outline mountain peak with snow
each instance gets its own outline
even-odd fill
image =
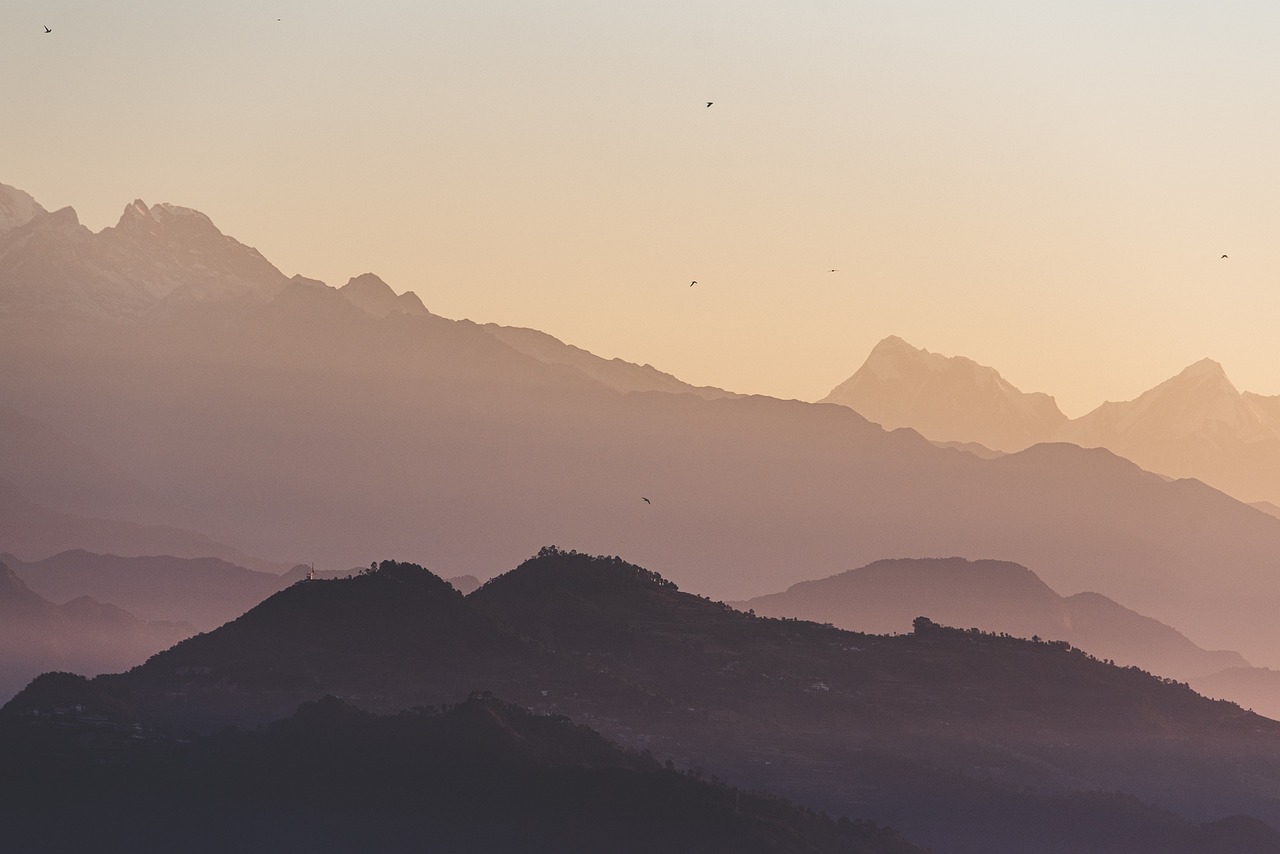
[[[1130,401],[1106,403],[1075,421],[1060,434],[1061,438],[1086,446],[1099,445],[1124,453],[1119,447],[1140,443],[1174,443],[1194,439],[1246,442],[1280,438],[1280,430],[1267,413],[1236,388],[1219,362],[1206,357],[1190,365],[1174,376]]]
[[[964,357],[949,357],[916,348],[898,336],[889,336],[877,343],[860,369],[819,402],[845,405],[886,428],[911,427],[929,439],[940,441],[974,442],[1000,450],[1015,451],[1048,437],[1065,419],[1051,396],[1040,393],[1024,393],[1003,378],[996,370]]]

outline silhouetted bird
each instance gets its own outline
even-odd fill
[[[693,281],[691,281],[690,286],[691,287],[697,284],[697,281],[695,280]]]
[[[43,31],[47,34],[51,33],[52,31],[49,27],[45,26]]]
[[[713,102],[706,102],[706,107],[708,107],[712,106]]]
[[[642,496],[642,500],[647,504],[651,504],[651,500],[647,498]]]
[[[836,269],[829,269],[828,272],[838,272],[838,270]]]
[[[1228,257],[1228,255],[1224,254],[1220,256],[1223,259],[1227,259]]]

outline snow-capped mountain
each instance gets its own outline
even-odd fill
[[[6,187],[0,193],[0,305],[5,310],[45,311],[82,316],[126,318],[138,316],[165,300],[247,299],[256,302],[268,301],[283,289],[288,279],[256,250],[221,233],[206,215],[191,209],[168,204],[147,205],[139,199],[126,206],[117,225],[95,233],[81,224],[70,206],[49,213],[26,194]]]
[[[897,336],[890,336],[879,342],[858,371],[819,402],[843,404],[887,428],[911,427],[930,440],[980,444],[1001,451],[1016,451],[1047,438],[1067,420],[1051,396],[1041,393],[1024,393],[1003,378],[996,370],[963,357],[949,357],[916,348]]]
[[[1131,401],[1107,403],[1062,427],[1055,438],[1085,447],[1103,447],[1128,458],[1147,469],[1173,477],[1194,477],[1244,500],[1280,502],[1280,421],[1274,399],[1240,392],[1230,381],[1220,363],[1205,358]]]
[[[1244,501],[1280,503],[1280,399],[1237,390],[1219,363],[1205,358],[1133,400],[1105,403],[1079,419],[1067,420],[1047,394],[1024,394],[1004,380],[997,371],[962,357],[946,357],[915,348],[898,337],[881,340],[860,370],[822,401],[843,404],[887,428],[911,427],[933,441],[956,444],[975,443],[999,450],[1015,451],[1040,442],[1067,442],[1087,448],[1105,448],[1149,470],[1172,478],[1197,478]]]

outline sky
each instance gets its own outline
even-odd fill
[[[787,398],[818,399],[854,372],[878,339],[895,333],[916,346],[989,364],[1024,391],[1048,391],[1072,417],[1106,400],[1128,400],[1205,356],[1219,360],[1240,389],[1280,395],[1280,51],[1280,5],[1263,2],[911,2],[706,2],[332,2],[328,0],[197,3],[5,0],[0,10],[0,181],[29,192],[49,210],[71,205],[92,230],[112,225],[132,199],[192,206],[284,270],[338,284],[369,270],[442,316],[537,328],[603,356],[650,364],[688,381]]]

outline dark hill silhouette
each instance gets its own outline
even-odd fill
[[[53,670],[70,670],[91,675],[124,670],[142,663],[150,656],[193,634],[195,630],[188,624],[141,620],[121,609],[82,596],[59,606],[35,593],[4,563],[0,563],[0,700],[6,702],[40,673]]]
[[[873,637],[806,622],[754,617],[688,593],[634,564],[549,548],[465,598],[420,567],[387,562],[356,578],[297,583],[220,630],[185,641],[129,673],[86,681],[57,674],[39,678],[4,708],[4,718],[78,703],[126,721],[211,731],[229,723],[260,724],[306,698],[332,692],[379,711],[438,704],[473,689],[498,691],[534,709],[568,714],[620,742],[713,771],[738,785],[773,791],[815,808],[879,820],[938,850],[1025,851],[1021,816],[1037,816],[1036,832],[1064,851],[1084,823],[1118,807],[1068,806],[1060,798],[1100,789],[1124,791],[1199,822],[1239,812],[1275,822],[1280,815],[1268,793],[1280,782],[1280,725],[1135,669],[1110,666],[1062,643],[1040,643],[942,627],[921,618],[910,635]],[[962,831],[970,848],[943,845]]]
[[[438,704],[478,688],[501,689],[530,703],[549,687],[559,695],[578,685],[597,689],[596,680],[570,669],[498,628],[469,605],[454,587],[417,565],[386,561],[353,577],[299,582],[273,595],[227,625],[189,639],[157,655],[127,675],[100,680],[107,694],[127,685],[141,717],[179,727],[214,729],[230,723],[253,726],[286,713],[304,698],[329,693],[348,697],[366,707],[387,712],[414,706]]]
[[[562,852],[566,851],[675,852],[910,854],[918,850],[887,829],[821,817],[780,800],[662,769],[655,760],[620,750],[590,730],[563,719],[540,717],[490,698],[472,698],[441,713],[425,709],[380,719],[330,696],[302,707],[261,734],[231,734],[190,745],[138,745],[127,751],[62,748],[55,769],[30,741],[59,734],[37,722],[0,735],[9,760],[0,789],[0,814],[8,847],[51,852],[106,849],[265,852],[296,850],[318,852],[381,851]]]
[[[948,626],[976,627],[984,631],[1067,641],[1099,658],[1115,660],[1122,665],[1135,665],[1159,675],[1189,680],[1229,668],[1249,665],[1237,652],[1203,650],[1173,628],[1136,613],[1097,593],[1082,593],[1062,598],[1024,566],[1004,561],[969,561],[962,558],[883,560],[821,580],[802,582],[782,592],[737,603],[764,616],[791,617],[829,623],[848,629],[874,633],[908,632],[915,616],[926,613]]]

